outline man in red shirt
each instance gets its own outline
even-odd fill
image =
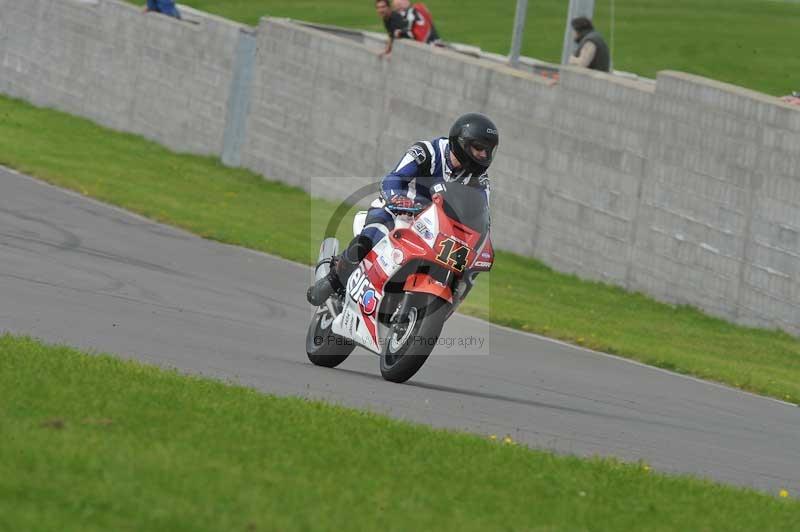
[[[439,40],[439,37],[429,10],[423,3],[416,3],[411,5],[409,0],[393,0],[393,9],[398,12],[405,20],[407,25],[405,32],[395,37],[402,38],[412,38],[418,42],[429,43],[434,43]]]
[[[786,96],[782,98],[783,101],[790,104],[796,105],[800,105],[800,91],[797,91],[792,93],[792,95]]]

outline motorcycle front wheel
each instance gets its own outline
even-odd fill
[[[425,362],[437,343],[448,314],[450,306],[447,302],[435,296],[424,294],[412,294],[413,299],[404,316],[400,316],[388,324],[389,331],[380,356],[380,371],[385,380],[397,383],[405,382],[416,374]]]

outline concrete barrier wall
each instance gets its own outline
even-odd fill
[[[501,151],[492,172],[494,238],[499,247],[539,258],[558,269],[648,293],[663,301],[694,305],[738,323],[800,331],[800,112],[768,96],[674,71],[660,73],[655,85],[569,68],[562,69],[559,84],[493,63],[410,43],[398,43],[390,60],[378,56],[378,48],[285,21],[265,18],[256,30],[191,11],[195,25],[149,14],[112,0],[83,3],[76,0],[0,0],[0,91],[86,116],[114,128],[141,133],[179,150],[223,155],[224,160],[327,197],[344,198],[388,172],[412,141],[445,133],[455,116],[472,109],[492,115],[501,130]]]
[[[215,17],[192,17],[197,23],[180,22],[165,16],[143,13],[141,7],[114,1],[56,0],[1,0],[0,5],[2,40],[0,71],[0,92],[87,117],[109,127],[141,134],[177,150],[219,155],[221,149],[234,59],[241,26]]]
[[[262,22],[257,33],[257,50],[246,133],[246,140],[242,154],[243,165],[260,173],[306,189],[320,196],[339,199],[346,197],[357,188],[375,180],[363,176],[378,176],[383,172],[378,165],[379,145],[386,118],[383,112],[388,66],[376,53],[355,42],[315,30],[283,22],[267,20]]]
[[[664,72],[658,78],[637,231],[634,242],[633,275],[629,287],[683,302],[699,305],[711,312],[746,324],[782,328],[800,334],[800,294],[798,290],[800,259],[800,112],[758,93],[680,73]]]

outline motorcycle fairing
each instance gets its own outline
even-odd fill
[[[378,315],[383,302],[385,285],[404,265],[414,260],[421,260],[438,264],[452,271],[458,276],[463,275],[469,269],[488,271],[493,263],[493,252],[488,236],[481,242],[482,234],[450,218],[435,207],[443,205],[443,198],[437,194],[433,198],[433,203],[412,222],[397,220],[395,228],[375,245],[348,279],[342,312],[333,320],[332,329],[335,334],[352,339],[360,345],[377,353],[381,352],[381,342],[379,338]],[[452,288],[427,274],[415,272],[406,279],[404,291],[431,294],[453,304]]]
[[[487,236],[480,248],[476,254],[471,266],[470,269],[474,271],[490,271],[493,265],[494,259],[494,253],[490,238]]]
[[[388,236],[378,242],[348,279],[342,312],[337,316],[332,325],[333,333],[352,339],[361,346],[380,354],[379,328],[377,320],[384,293],[385,284],[401,267],[403,263],[397,264],[392,256],[396,249]]]

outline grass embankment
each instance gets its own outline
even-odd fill
[[[617,532],[632,530],[797,530],[800,522],[799,502],[682,477],[670,477],[648,471],[646,465],[561,457],[475,436],[431,429],[349,409],[293,398],[278,398],[200,378],[189,377],[107,356],[91,356],[66,348],[45,346],[33,340],[0,336],[0,530],[92,531],[121,530],[169,531],[344,530],[607,530]]]
[[[335,204],[312,200],[299,189],[264,181],[259,175],[243,170],[226,168],[214,159],[173,153],[137,136],[109,131],[86,120],[0,96],[0,162],[47,181],[126,208],[159,221],[180,226],[208,238],[265,251],[308,264],[313,262],[325,219]],[[675,308],[617,288],[554,272],[539,261],[499,252],[495,270],[482,280],[461,309],[465,312],[501,324],[538,333],[645,362],[649,364],[718,381],[790,401],[800,401],[800,341],[784,333],[740,327],[683,306]],[[341,233],[344,239],[350,224],[346,222]]]
[[[796,54],[796,35],[800,34],[800,4],[794,0],[610,0],[596,2],[595,24],[613,46],[614,68],[652,77],[660,70],[679,70],[701,75],[777,95],[787,94],[800,88],[795,74],[800,68],[800,54]],[[185,4],[232,19],[255,25],[261,16],[269,15],[378,31],[384,31],[369,0],[183,0]],[[477,45],[488,51],[505,54],[509,51],[516,1],[456,0],[426,0],[441,35],[447,40]],[[558,63],[560,59],[568,2],[564,0],[538,0],[530,2],[522,54]],[[612,42],[612,4],[614,8],[614,29]],[[144,0],[132,0],[137,4],[143,4]]]

